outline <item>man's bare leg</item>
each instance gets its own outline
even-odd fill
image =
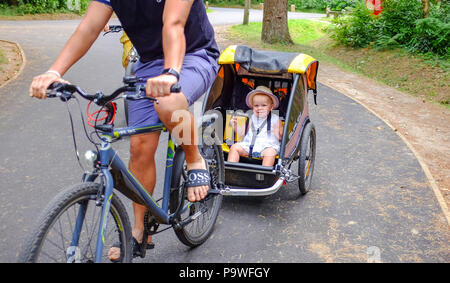
[[[129,168],[132,173],[147,190],[152,196],[156,182],[155,153],[158,145],[160,133],[158,132],[148,134],[132,136],[130,140],[130,157]],[[142,205],[133,202],[134,216],[134,224],[132,232],[132,236],[140,243],[142,242],[144,227],[144,219],[146,207]],[[110,260],[117,260],[120,256],[120,248],[112,247],[108,254]],[[151,236],[148,236],[147,242],[151,243]]]
[[[198,169],[206,169],[206,165],[198,149],[197,138],[197,129],[193,115],[188,110],[188,104],[185,96],[181,93],[173,93],[169,96],[158,98],[159,102],[155,107],[160,119],[170,132],[181,123],[179,120],[172,121],[173,113],[178,113],[185,124],[183,127],[187,131],[182,133],[182,146],[185,153],[187,166],[187,170]],[[146,135],[132,136],[130,142],[130,169],[143,186],[152,194],[156,181],[156,171],[154,157],[159,139],[159,132]],[[135,222],[132,234],[138,242],[142,239],[143,231],[143,220],[145,213],[145,207],[135,203],[133,205],[135,218]],[[202,200],[206,195],[209,189],[209,186],[188,187],[188,200],[193,202]],[[108,254],[110,259],[113,260],[120,258],[120,248],[111,248]],[[151,241],[150,235],[147,241]],[[186,141],[187,137],[191,141]],[[173,138],[181,138],[175,136]]]
[[[167,128],[171,132],[177,127],[179,130],[180,126],[183,130],[181,135],[177,133],[172,135],[181,145],[185,153],[186,161],[188,170],[199,169],[206,169],[206,164],[198,149],[198,130],[193,115],[189,112],[187,100],[183,93],[172,93],[171,95],[163,97],[158,97],[159,103],[155,103],[155,107],[160,119]],[[201,200],[206,197],[209,187],[207,186],[188,187],[188,200],[192,202]],[[180,119],[176,118],[178,117],[183,117]]]

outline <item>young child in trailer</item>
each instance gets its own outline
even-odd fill
[[[272,93],[270,89],[264,86],[259,86],[254,90],[249,92],[246,98],[246,105],[253,110],[245,136],[243,140],[232,145],[229,152],[227,161],[232,162],[239,162],[239,156],[249,156],[262,158],[262,166],[273,166],[280,147],[280,141],[282,136],[283,128],[282,123],[278,115],[271,112],[274,109],[278,108],[279,104],[278,98]],[[234,131],[238,131],[237,124],[237,117],[230,118],[230,124]]]

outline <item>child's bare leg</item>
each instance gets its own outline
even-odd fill
[[[239,162],[239,157],[242,156],[248,155],[248,151],[247,153],[239,144],[233,144],[230,149],[227,160],[229,162]]]
[[[273,148],[270,147],[265,149],[261,152],[262,161],[263,159],[262,164],[264,166],[273,166],[274,164],[277,153],[277,151]]]

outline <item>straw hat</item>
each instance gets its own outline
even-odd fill
[[[252,107],[253,96],[257,94],[263,94],[269,96],[272,100],[274,107],[274,109],[277,109],[279,105],[279,101],[277,97],[274,95],[270,89],[264,86],[258,86],[256,89],[248,93],[246,99],[246,103],[249,108],[253,108]]]

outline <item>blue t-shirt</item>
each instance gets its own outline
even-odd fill
[[[118,17],[125,31],[138,52],[142,62],[146,62],[164,57],[162,45],[162,18],[165,2],[165,0],[94,0],[105,4],[111,7]],[[219,50],[214,38],[214,30],[207,16],[205,8],[202,0],[194,0],[193,4],[185,26],[186,53],[190,53],[204,48],[210,57],[218,58],[220,54]]]

